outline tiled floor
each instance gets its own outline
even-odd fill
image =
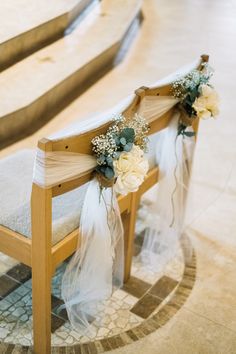
[[[107,343],[110,350],[110,342],[114,341],[114,336],[121,335],[128,332],[132,339],[133,332],[129,331],[140,326],[144,326],[145,320],[158,313],[158,312],[177,288],[179,281],[183,277],[184,265],[184,260],[180,246],[173,260],[167,264],[165,268],[158,272],[148,271],[139,260],[137,256],[137,248],[140,252],[140,240],[143,236],[138,236],[136,246],[136,256],[134,259],[131,278],[122,289],[115,291],[112,297],[99,309],[101,314],[96,320],[92,319],[91,330],[87,333],[79,333],[73,330],[68,321],[66,311],[60,307],[63,303],[60,292],[61,280],[66,263],[63,264],[58,268],[52,281],[52,345],[57,346],[71,346],[100,341],[105,351]],[[3,343],[19,344],[25,346],[32,346],[32,312],[31,303],[32,299],[31,290],[31,272],[30,268],[21,264],[17,264],[11,259],[1,254],[0,257],[0,265],[5,273],[0,276],[0,338]],[[173,268],[178,268],[178,275],[175,271],[175,279],[168,275],[168,270]],[[145,328],[141,336],[145,335]],[[141,334],[137,336],[140,338]]]

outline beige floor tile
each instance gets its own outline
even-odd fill
[[[163,338],[158,346],[160,348],[159,352],[165,354],[165,347],[170,348],[172,344],[173,354],[235,354],[236,340],[235,332],[229,330],[224,327],[204,318],[192,313],[189,311],[182,309],[176,319],[173,319],[173,322],[168,323],[167,326],[159,331],[159,336]]]
[[[236,256],[226,248],[221,248],[216,244],[204,239],[195,243],[197,250],[197,279],[193,290],[184,307],[189,310],[222,325],[235,332],[235,338],[236,336],[236,289],[235,285],[236,263]]]
[[[236,224],[236,195],[229,193],[223,193],[209,186],[206,187],[202,185],[195,186],[194,187],[194,195],[190,195],[190,201],[193,197],[193,201],[189,203],[188,218],[187,216],[186,224],[198,232],[202,235],[206,235],[213,242],[223,243],[222,247],[229,247],[235,250],[236,248],[235,236]]]
[[[182,309],[166,326],[136,343],[134,343],[124,348],[123,347],[112,353],[127,354],[141,354],[145,353],[150,354],[235,354],[236,342],[236,337],[234,332],[214,322],[199,316],[187,310]]]

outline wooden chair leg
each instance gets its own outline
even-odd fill
[[[129,212],[124,213],[122,216],[123,225],[124,229],[125,245],[125,261],[124,278],[124,282],[127,282],[130,277],[132,263],[133,251],[134,247],[135,227],[137,210],[139,203],[139,199],[136,193],[133,193],[132,196],[131,204],[131,208]]]
[[[32,290],[33,296],[32,300],[33,314],[33,327],[34,349],[34,354],[47,354],[51,353],[51,277],[52,273],[51,258],[51,219],[52,215],[51,204],[51,190],[45,190],[33,184],[31,205],[32,215]]]
[[[51,274],[48,270],[43,261],[39,260],[37,265],[35,261],[32,270],[32,290],[33,300],[32,304],[33,312],[33,327],[34,349],[34,354],[47,354],[51,353]]]
[[[195,133],[195,140],[197,140],[197,138],[199,127],[200,120],[201,119],[197,118],[195,119],[194,120],[194,121],[192,125],[193,129],[193,130]]]

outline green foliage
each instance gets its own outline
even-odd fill
[[[129,142],[131,143],[127,143],[124,147],[124,151],[129,152],[130,152],[133,146],[133,143]]]
[[[109,167],[113,168],[113,158],[109,156],[106,157],[106,162]]]
[[[126,139],[123,137],[121,137],[120,140],[120,144],[124,146],[126,145]]]
[[[205,64],[204,68],[200,71],[196,69],[192,71],[187,75],[178,79],[173,83],[172,88],[172,92],[173,96],[179,99],[182,110],[186,113],[188,117],[192,119],[196,118],[196,112],[193,106],[195,101],[201,94],[201,86],[206,84],[209,85],[209,81],[211,77],[213,72],[211,68],[206,64]],[[178,128],[178,135],[182,135],[184,136],[191,137],[196,134],[192,132],[186,131],[187,126],[180,121]]]
[[[131,152],[134,143],[137,144],[144,150],[145,146],[147,143],[146,135],[148,131],[148,126],[145,120],[141,117],[136,114],[132,120],[126,121],[125,117],[121,115],[115,118],[115,123],[109,127],[106,133],[95,137],[92,141],[92,149],[95,154],[97,158],[97,164],[96,171],[102,174],[108,179],[113,179],[115,175],[113,161],[119,159],[122,152]]]
[[[110,167],[106,167],[105,172],[105,177],[108,179],[112,179],[113,178],[115,174],[114,173],[114,169]]]
[[[184,130],[183,135],[184,135],[188,137],[191,137],[195,136],[195,132],[185,131]]]
[[[97,162],[99,165],[103,165],[106,159],[106,158],[103,154],[101,155],[97,158]]]
[[[190,131],[186,131],[186,130],[188,127],[184,124],[180,122],[178,126],[178,131],[177,135],[179,136],[180,135],[188,137],[192,137],[195,136],[195,132]]]
[[[134,143],[135,137],[135,132],[133,128],[125,128],[121,131],[120,135],[121,139],[125,139],[127,143]],[[124,143],[123,145],[125,145]]]
[[[115,174],[113,164],[114,159],[118,159],[123,151],[128,152],[132,149],[135,138],[135,132],[133,128],[125,128],[120,131],[113,132],[111,128],[108,134],[110,140],[108,140],[106,135],[100,137],[99,143],[97,143],[98,149],[96,146],[97,157],[97,161],[98,165],[96,169],[99,173],[103,174],[107,179],[113,179]],[[111,142],[111,143],[106,145],[107,147],[105,151],[98,145],[104,143]],[[110,150],[112,146],[113,147],[112,154]],[[98,151],[102,151],[101,155]],[[111,141],[112,138],[112,143]]]

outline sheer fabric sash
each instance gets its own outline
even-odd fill
[[[110,297],[114,288],[121,287],[123,283],[124,255],[123,244],[123,231],[120,213],[116,197],[113,188],[108,188],[101,193],[100,187],[97,180],[93,179],[89,182],[84,199],[80,222],[80,241],[77,249],[65,272],[62,283],[62,294],[71,324],[75,329],[80,331],[91,327],[91,321],[96,321],[100,306],[106,299]],[[94,157],[89,155],[59,151],[43,152],[38,149],[35,162],[33,182],[44,188],[49,188],[61,183],[82,176],[95,168],[96,162]],[[120,113],[132,102],[132,95],[119,104],[114,109],[82,122],[77,123],[50,137],[52,141],[65,138],[74,135],[78,136],[102,125],[112,120],[112,114]],[[138,113],[151,122],[164,114],[177,104],[178,100],[168,96],[147,97],[140,102]],[[171,187],[173,183],[168,181],[173,178],[174,163],[167,168],[163,164],[163,173],[162,180],[164,184],[164,190],[165,198],[169,200],[171,196]],[[173,155],[173,145],[176,138],[176,123],[177,119],[175,114],[172,130],[166,132],[171,150]],[[175,239],[179,236],[179,222],[182,218],[182,210],[176,208],[175,214],[176,220],[172,234]],[[158,148],[161,153],[161,161],[167,161],[169,157],[168,147],[164,144]],[[183,184],[179,182],[176,197],[179,203],[182,203]],[[163,203],[161,215],[167,215],[169,211],[169,203]],[[180,74],[185,74],[197,66],[199,61],[181,71]],[[144,251],[156,254],[151,242],[147,241],[148,246]],[[176,78],[176,74],[160,82],[164,85]],[[178,164],[178,169],[183,169],[182,164]],[[182,143],[180,139],[178,143],[180,147]],[[182,150],[178,149],[181,156]],[[157,82],[154,86],[158,86]]]

